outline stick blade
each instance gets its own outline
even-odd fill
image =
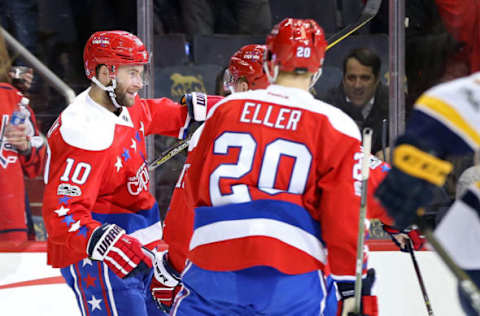
[[[365,25],[372,19],[375,17],[378,12],[382,2],[382,0],[368,0],[364,7],[360,16],[356,22],[346,27],[340,31],[334,34],[327,39],[327,50],[328,50],[353,33],[361,28]]]
[[[371,17],[373,18],[378,12],[380,8],[382,1],[383,0],[369,0],[365,5],[362,11],[361,16],[362,17]]]

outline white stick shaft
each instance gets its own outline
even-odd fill
[[[362,182],[361,201],[359,218],[358,233],[357,246],[356,269],[355,294],[355,313],[361,313],[361,301],[362,277],[364,253],[363,253],[365,233],[365,224],[367,201],[367,186],[369,174],[370,156],[372,136],[373,132],[371,128],[365,128],[363,131],[363,154],[361,174]]]

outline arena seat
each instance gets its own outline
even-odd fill
[[[190,59],[186,47],[186,39],[185,34],[181,33],[172,33],[170,34],[158,35],[154,37],[154,62],[155,66],[161,67],[174,66],[185,65],[189,63]]]
[[[272,17],[272,22],[274,25],[279,22],[288,17],[299,18],[312,18],[323,28],[326,33],[334,33],[337,29],[337,0],[326,0],[318,1],[304,0],[284,1],[280,1],[270,1],[270,5]]]
[[[264,44],[266,36],[262,35],[260,36],[238,35],[215,34],[213,35],[196,35],[193,39],[193,60],[195,64],[207,64],[226,65],[234,52],[243,46],[249,44]]]

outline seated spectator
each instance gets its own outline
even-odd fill
[[[371,127],[374,132],[372,142],[372,153],[383,160],[382,147],[382,128],[383,120],[388,119],[388,88],[380,80],[379,76],[381,64],[380,58],[374,52],[367,48],[359,48],[351,51],[344,60],[343,65],[343,80],[337,88],[330,89],[324,96],[320,96],[321,100],[326,102],[339,108],[355,120],[360,129],[367,127]],[[384,143],[386,144],[388,140],[385,138]]]
[[[181,0],[180,4],[182,11],[185,29],[188,36],[199,35],[209,35],[215,33],[222,33],[245,34],[253,35],[258,34],[265,34],[270,31],[272,21],[269,3],[269,0],[245,0],[241,1],[223,0]]]
[[[2,208],[2,219],[0,223],[0,241],[12,241],[19,242],[27,240],[27,232],[26,203],[24,175],[32,178],[41,174],[46,150],[45,142],[38,130],[33,112],[28,105],[29,100],[11,84],[11,77],[13,72],[9,71],[11,63],[3,38],[0,38],[0,111],[1,116],[0,129],[0,204]],[[32,77],[28,75],[29,71],[18,75],[19,83],[23,83],[22,87],[29,88]]]

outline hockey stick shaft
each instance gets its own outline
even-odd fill
[[[409,252],[413,263],[416,274],[422,293],[427,310],[429,316],[434,316],[433,310],[426,289],[420,269],[415,256],[413,247],[412,246],[411,241],[408,241],[407,246]]]
[[[388,121],[387,119],[383,119],[382,122],[382,129],[381,140],[382,146],[383,160],[386,162],[390,163],[390,160],[388,156],[387,158],[387,137],[388,125]]]
[[[429,243],[434,249],[435,251],[457,279],[459,286],[463,292],[467,295],[470,301],[472,306],[476,312],[480,314],[480,291],[479,289],[464,270],[457,265],[449,254],[434,235],[431,229],[427,228],[422,228],[422,232]]]
[[[334,46],[368,23],[377,14],[381,4],[382,0],[368,0],[358,20],[354,23],[348,26],[336,33],[331,36],[327,39],[327,43],[329,43],[326,48],[327,51]],[[173,145],[162,153],[159,157],[149,164],[148,168],[151,171],[163,164],[167,161],[172,158],[177,154],[185,149],[188,145],[189,138],[178,141]]]
[[[365,223],[367,204],[367,187],[369,175],[369,165],[373,130],[370,128],[365,128],[363,131],[363,152],[361,174],[362,181],[361,194],[361,198],[358,230],[356,264],[356,278],[354,291],[355,303],[355,313],[359,314],[361,312],[362,280],[364,253]]]
[[[177,142],[172,146],[163,152],[162,153],[159,157],[150,163],[149,163],[148,167],[149,171],[152,171],[166,162],[188,147],[190,139],[190,137],[186,138]]]
[[[327,39],[328,47],[327,45],[327,50],[334,46],[343,40],[347,37],[367,24],[371,20],[376,16],[380,7],[382,0],[369,0],[365,5],[359,18],[356,22],[346,27],[340,31],[336,33]]]

